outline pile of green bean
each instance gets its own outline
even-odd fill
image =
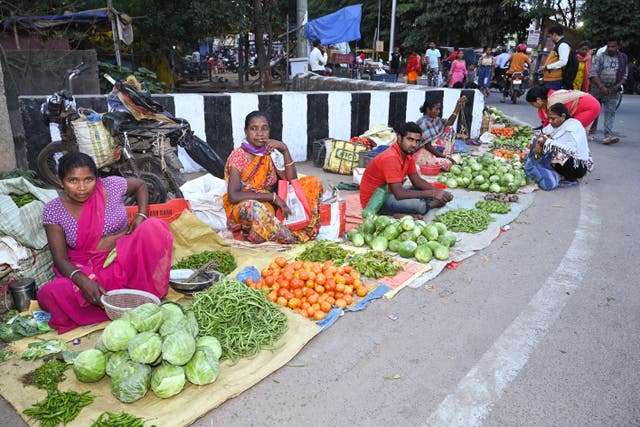
[[[332,260],[338,266],[343,264],[347,256],[354,253],[343,248],[337,243],[327,240],[321,240],[314,243],[303,251],[297,258],[298,260],[314,262],[324,262],[328,260]]]
[[[510,203],[491,200],[481,200],[476,202],[475,207],[489,213],[505,214],[511,211]]]
[[[262,349],[274,349],[274,345],[287,329],[287,319],[285,314],[274,304],[269,301],[265,293],[252,289],[235,279],[225,278],[218,282],[207,290],[195,293],[190,308],[194,312],[199,328],[201,336],[214,336],[219,339],[222,349],[222,358],[228,358],[235,362],[242,357],[253,357]]]
[[[118,414],[110,412],[103,412],[93,424],[91,424],[91,427],[143,427],[144,425],[142,419],[134,416],[125,412],[122,412]]]
[[[14,202],[17,206],[19,208],[33,201],[38,200],[34,195],[30,193],[25,193],[27,194],[18,195],[14,194],[10,194],[10,196]]]
[[[46,398],[23,411],[24,414],[38,420],[41,427],[52,427],[60,423],[65,424],[75,419],[83,408],[93,403],[94,397],[88,392],[80,393],[73,391],[62,392],[56,390],[49,391]]]
[[[495,221],[488,212],[480,209],[470,209],[460,208],[458,209],[448,211],[443,214],[436,217],[434,221],[441,222],[446,225],[448,230],[456,232],[460,232],[475,233],[483,231],[487,229],[490,222]]]
[[[191,269],[196,270],[211,261],[215,261],[215,265],[214,269],[226,275],[235,269],[237,265],[234,257],[228,250],[220,250],[218,251],[205,251],[195,254],[189,256],[180,260],[179,262],[172,266],[172,269]]]
[[[368,251],[364,254],[359,254],[351,256],[347,260],[348,265],[364,276],[372,279],[376,279],[387,276],[395,276],[399,270],[403,270],[405,268],[390,255],[383,251]]]
[[[33,383],[36,387],[50,391],[53,390],[57,390],[57,385],[65,379],[64,371],[67,369],[67,364],[56,359],[52,359],[43,363],[40,367],[36,368],[33,372]]]

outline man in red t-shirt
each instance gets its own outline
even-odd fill
[[[380,210],[379,214],[390,214],[399,213],[424,215],[431,208],[442,207],[454,197],[451,193],[437,189],[418,175],[413,154],[418,150],[421,137],[421,129],[415,122],[407,122],[400,127],[397,134],[398,140],[382,153],[375,157],[367,166],[360,185],[360,197],[361,205],[365,208],[375,190],[384,184],[388,184],[389,192],[388,198]],[[402,186],[406,176],[411,182],[412,186]]]

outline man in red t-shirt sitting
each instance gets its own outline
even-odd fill
[[[398,140],[382,153],[376,156],[367,166],[360,185],[360,197],[361,205],[365,208],[375,190],[384,184],[388,184],[389,192],[388,198],[378,213],[390,215],[397,213],[414,214],[424,215],[431,208],[442,207],[454,197],[451,193],[437,189],[418,175],[413,154],[418,150],[421,137],[421,129],[415,122],[407,122],[401,126],[397,133]],[[406,176],[411,182],[412,186],[402,186]]]

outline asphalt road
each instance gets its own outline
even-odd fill
[[[285,366],[237,397],[229,400],[193,424],[197,426],[476,426],[567,426],[640,425],[640,309],[638,249],[639,228],[637,222],[640,149],[640,96],[625,96],[614,126],[622,141],[614,146],[590,143],[596,169],[577,187],[537,193],[533,204],[492,245],[462,263],[456,270],[446,270],[424,287],[403,290],[393,299],[374,302],[364,311],[347,315],[326,331],[314,338],[291,362],[299,367]],[[536,111],[521,99],[517,105],[498,103],[499,95],[493,92],[488,101],[519,120],[537,125]],[[4,401],[0,407],[0,425],[24,425]],[[397,314],[397,320],[390,320],[389,313]]]

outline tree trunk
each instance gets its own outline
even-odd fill
[[[268,91],[272,89],[272,80],[269,65],[269,54],[271,42],[271,28],[270,19],[272,7],[272,3],[268,0],[263,1],[259,0],[254,0],[254,20],[255,42],[258,64],[260,87],[260,91]],[[265,45],[263,38],[263,34],[269,34],[269,42]],[[268,52],[265,47],[269,47]]]

